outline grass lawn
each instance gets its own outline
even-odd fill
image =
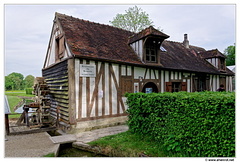
[[[14,108],[17,104],[18,105],[19,102],[23,100],[24,99],[22,99],[16,96],[34,97],[33,96],[35,95],[32,95],[26,94],[25,90],[20,90],[22,91],[17,90],[19,91],[5,91],[5,95],[7,96],[9,105],[10,107],[11,113],[14,113]],[[9,118],[16,118],[20,117],[20,114],[15,114],[17,115],[9,115]]]
[[[24,90],[16,90],[14,91],[5,91],[5,95],[10,96],[23,96],[28,97],[32,97],[35,95],[26,94],[26,91]]]
[[[153,142],[146,139],[144,139],[137,135],[130,133],[132,132],[127,131],[127,132],[120,133],[115,135],[107,136],[91,142],[87,144],[94,146],[99,146],[105,148],[109,150],[114,150],[114,152],[121,152],[121,156],[122,155],[126,157],[137,157],[140,155],[146,155],[152,157],[164,157],[171,156],[163,150],[162,145]]]

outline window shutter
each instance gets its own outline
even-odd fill
[[[63,56],[63,55],[65,48],[64,41],[64,37],[62,36],[59,40],[59,58],[62,58]]]
[[[181,85],[181,91],[187,91],[187,82],[182,82]]]
[[[122,94],[123,96],[126,92],[131,93],[133,92],[133,84],[131,79],[129,78],[131,77],[122,77],[122,86],[121,91],[122,89]]]
[[[166,82],[166,92],[172,92],[172,82]]]

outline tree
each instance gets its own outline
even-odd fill
[[[6,76],[5,77],[5,90],[13,90],[14,88],[14,83],[12,79],[10,78],[12,77]]]
[[[23,79],[24,77],[23,75],[19,73],[14,72],[12,73],[7,76],[5,76],[5,89],[8,90],[20,90],[24,89]]]
[[[25,88],[32,88],[32,87],[34,83],[34,76],[30,75],[29,75],[27,76],[26,76],[24,80]]]
[[[108,21],[115,27],[121,28],[123,29],[134,32],[139,32],[144,29],[152,25],[153,25],[153,21],[149,19],[149,15],[144,11],[136,6],[131,8],[131,7],[127,10],[124,11],[127,13],[123,14],[117,14],[113,21]]]
[[[227,47],[224,51],[224,55],[226,55],[227,56],[226,63],[227,66],[234,65],[235,65],[235,43],[232,47],[232,45]]]

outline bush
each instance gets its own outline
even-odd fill
[[[129,118],[128,123],[130,131],[149,138],[164,145],[166,150],[174,153],[179,152],[181,156],[202,157],[235,157],[235,93],[227,92],[203,92],[195,93],[179,92],[177,93],[163,93],[155,94],[157,93],[145,94],[143,93],[127,94],[127,99]]]
[[[26,89],[26,94],[32,94],[33,88],[26,88],[25,91]]]

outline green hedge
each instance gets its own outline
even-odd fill
[[[146,94],[142,93],[126,94],[127,99],[129,118],[128,123],[130,131],[149,138],[154,141],[163,145],[166,150],[183,156],[198,157],[235,157],[235,93],[227,92],[203,92],[195,93],[179,92],[177,93],[157,93]]]
[[[33,88],[27,88],[25,89],[26,93],[27,94],[32,94]]]

